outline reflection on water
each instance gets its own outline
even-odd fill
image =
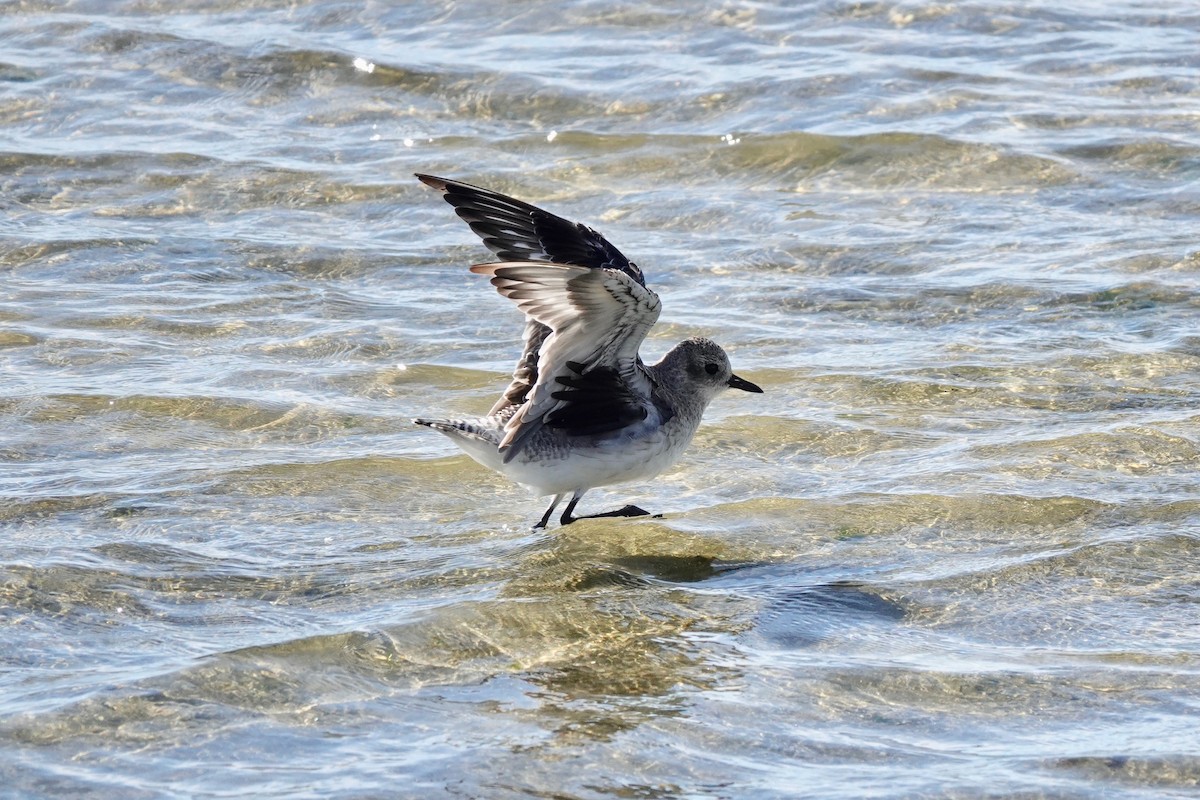
[[[1179,7],[872,3],[621,5],[206,3],[178,6],[149,2],[10,7],[0,18],[0,184],[5,210],[0,226],[0,617],[4,621],[0,768],[16,796],[280,796],[543,797],[1184,796],[1200,782],[1197,693],[1198,397],[1195,19]],[[596,226],[644,268],[665,307],[647,356],[690,334],[714,336],[764,396],[718,399],[681,466],[657,480],[597,493],[596,506],[638,503],[661,518],[581,521],[565,529],[527,530],[544,505],[407,421],[418,414],[487,411],[518,348],[519,319],[467,266],[487,254],[410,174],[421,170],[481,183]]]

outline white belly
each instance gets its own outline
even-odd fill
[[[544,429],[509,463],[505,464],[496,450],[482,442],[472,443],[460,442],[464,450],[478,462],[543,495],[557,494],[653,477],[675,464],[691,440],[696,426],[683,427],[669,423],[665,426],[636,430],[617,437],[569,440],[555,431]]]

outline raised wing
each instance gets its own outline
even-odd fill
[[[539,374],[523,405],[508,420],[500,447],[507,462],[518,454],[528,438],[543,425],[564,429],[573,434],[595,434],[611,431],[645,418],[654,406],[650,396],[652,383],[638,356],[639,346],[659,316],[661,304],[657,295],[620,270],[531,262],[501,262],[473,266],[470,271],[491,276],[491,282],[503,296],[510,298],[531,319],[549,328],[552,333],[544,339],[538,354]]]
[[[443,193],[444,198],[501,261],[539,261],[623,272],[641,286],[645,286],[643,272],[599,233],[587,226],[562,218],[519,200],[469,184],[417,173],[418,180]]]
[[[562,218],[514,198],[469,184],[425,174],[416,174],[421,182],[441,192],[443,197],[502,262],[547,262],[623,273],[639,286],[645,287],[643,272],[599,233],[584,225]],[[543,345],[550,334],[550,329],[531,317],[525,325],[523,350],[514,370],[513,379],[489,413],[494,415],[525,402],[540,376],[539,361]]]

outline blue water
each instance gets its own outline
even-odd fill
[[[169,3],[151,1],[5,5],[0,19],[0,795],[18,797],[626,798],[1193,797],[1200,782],[1200,581],[1198,226],[1200,215],[1200,14],[1176,3],[605,3]],[[589,492],[585,513],[636,502],[662,519],[594,520],[532,533],[545,502],[479,467],[410,417],[486,412],[519,350],[520,315],[466,267],[489,254],[439,197],[411,178],[418,170],[487,185],[596,227],[644,269],[664,308],[643,352],[652,360],[690,334],[714,337],[765,394],[719,397],[683,462],[657,480]]]

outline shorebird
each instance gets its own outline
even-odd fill
[[[571,497],[559,522],[564,526],[584,516],[573,516],[579,500],[591,488],[656,476],[676,462],[689,444],[710,401],[729,387],[759,394],[763,389],[733,373],[726,353],[708,338],[690,338],[678,344],[656,364],[645,366],[637,351],[660,314],[660,298],[646,287],[642,271],[596,231],[513,198],[458,181],[418,174],[419,181],[437,190],[500,261],[473,265],[470,272],[491,277],[491,284],[525,313],[524,347],[510,384],[485,418],[413,420],[445,434],[477,462],[553,499],[534,529],[545,527],[563,498]],[[631,506],[588,517],[629,517],[650,513],[636,506]]]

